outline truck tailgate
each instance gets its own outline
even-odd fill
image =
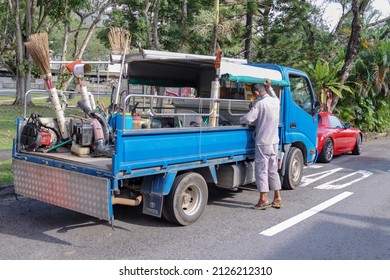
[[[13,160],[14,176],[14,185],[16,194],[35,199],[82,213],[108,221],[112,218],[112,206],[110,202],[110,182],[108,179],[48,166],[15,159]]]

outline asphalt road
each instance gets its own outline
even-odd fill
[[[141,207],[133,208],[122,206],[115,206],[114,231],[109,223],[81,214],[37,201],[22,197],[15,199],[12,187],[0,189],[0,260],[44,260],[48,259],[63,260],[125,260],[274,260],[390,260],[390,148],[390,137],[364,142],[364,151],[360,156],[346,155],[337,157],[329,164],[316,164],[305,169],[302,186],[295,190],[282,192],[284,208],[280,209],[269,209],[262,211],[251,210],[251,206],[257,199],[257,193],[254,186],[248,186],[236,192],[211,190],[208,205],[202,217],[197,223],[186,227],[180,227],[167,223],[165,220],[143,215]]]

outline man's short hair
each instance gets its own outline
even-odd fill
[[[252,93],[254,93],[256,91],[260,92],[265,91],[266,91],[266,89],[264,85],[262,84],[252,84],[251,89]]]

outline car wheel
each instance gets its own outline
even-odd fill
[[[360,155],[362,150],[362,136],[359,134],[356,140],[356,143],[354,149],[352,150],[352,154],[355,155]]]
[[[334,154],[333,147],[333,142],[331,138],[327,138],[324,145],[322,150],[318,158],[318,162],[327,163],[329,163],[332,159]]]

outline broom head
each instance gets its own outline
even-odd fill
[[[128,54],[130,50],[131,36],[129,35],[131,35],[129,31],[118,27],[111,27],[109,32],[108,34],[108,38],[110,43],[112,54],[121,55]]]
[[[47,80],[51,78],[50,65],[50,60],[48,40],[48,33],[36,33],[38,34],[33,34],[29,36],[27,42],[24,43],[33,60],[40,70],[42,76]]]

